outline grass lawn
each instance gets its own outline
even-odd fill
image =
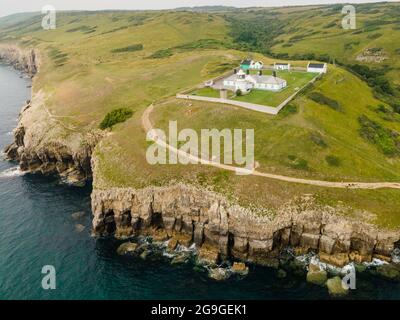
[[[208,97],[216,98],[220,98],[220,93],[219,91],[209,87],[203,87],[205,88],[200,88],[193,91],[189,94],[194,95]]]
[[[316,74],[303,72],[295,72],[281,71],[277,72],[277,76],[287,81],[288,86],[279,92],[258,90],[254,90],[249,94],[233,98],[234,100],[258,104],[276,107],[284,101],[294,93],[300,89],[316,76]],[[269,74],[264,72],[265,75],[271,75],[272,73],[271,71]]]

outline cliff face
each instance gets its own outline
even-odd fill
[[[140,190],[126,189],[94,190],[92,194],[93,229],[96,234],[101,235],[115,234],[118,238],[139,234],[153,234],[159,230],[165,230],[169,238],[179,233],[188,235],[197,246],[213,247],[222,258],[230,257],[262,264],[268,264],[276,258],[282,248],[290,246],[301,252],[315,249],[329,263],[341,265],[350,261],[369,261],[374,257],[390,260],[393,249],[400,246],[400,233],[377,230],[374,226],[337,215],[335,208],[318,206],[309,198],[304,198],[300,201],[289,203],[280,209],[274,217],[259,216],[244,208],[229,202],[222,196],[202,189],[179,184],[174,186],[149,188]],[[92,175],[92,165],[95,166],[95,159],[91,159],[93,150],[104,134],[98,130],[85,133],[75,131],[51,114],[45,105],[46,98],[42,92],[37,92],[21,112],[18,126],[14,132],[14,142],[4,150],[9,159],[19,161],[22,171],[45,174],[58,174],[65,182],[75,185],[84,185]],[[20,50],[13,47],[0,47],[0,57],[21,70],[33,75],[38,72],[36,53],[32,50]]]
[[[91,178],[92,174],[90,162],[93,149],[104,134],[97,129],[87,133],[82,133],[74,130],[65,125],[47,109],[45,104],[46,96],[40,91],[33,94],[32,98],[20,113],[18,126],[14,131],[14,142],[5,149],[5,153],[8,159],[18,161],[22,171],[47,175],[58,175],[66,183],[77,186],[83,186]],[[11,64],[16,68],[32,76],[38,72],[37,55],[33,49],[23,50],[11,45],[7,46],[3,45],[0,49],[0,57],[5,61]]]
[[[25,49],[25,50],[13,45],[0,45],[0,61],[13,65],[16,69],[25,73],[31,76],[35,75],[37,73],[39,64],[37,54],[34,49]]]
[[[400,233],[377,230],[374,226],[337,215],[333,208],[317,206],[311,198],[304,198],[294,203],[289,203],[280,209],[274,217],[258,216],[246,209],[229,203],[221,195],[182,184],[169,187],[156,187],[139,190],[129,189],[94,190],[92,194],[93,224],[94,232],[99,235],[106,235],[115,232],[115,236],[121,238],[139,234],[153,234],[157,228],[165,229],[169,236],[179,233],[188,234],[197,246],[207,245],[217,249],[221,257],[230,257],[267,265],[278,255],[280,250],[289,246],[296,248],[297,252],[304,252],[311,249],[319,252],[326,261],[338,265],[343,265],[351,260],[358,261],[371,261],[374,256],[389,260],[395,247],[400,245]]]

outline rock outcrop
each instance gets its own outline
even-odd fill
[[[91,155],[95,146],[102,136],[100,131],[83,134],[65,129],[52,119],[43,106],[38,93],[27,106],[23,110],[20,115],[18,126],[14,131],[14,142],[4,150],[6,157],[10,160],[18,161],[23,172],[38,173],[45,175],[57,175],[66,183],[76,186],[84,186],[88,180],[90,180],[92,175],[91,168]]]
[[[17,46],[10,44],[4,44],[0,46],[0,61],[1,61],[14,66],[17,70],[21,71],[30,76],[34,76],[37,73],[39,64],[37,52],[33,49],[22,49]]]
[[[46,98],[41,91],[33,94],[32,100],[24,106],[19,116],[19,122],[17,127],[14,131],[14,142],[4,150],[6,157],[10,160],[18,161],[23,172],[36,173],[47,175],[57,175],[66,183],[76,186],[83,186],[92,178],[91,163],[91,155],[95,146],[105,133],[99,130],[93,130],[89,132],[80,132],[63,124],[62,120],[52,115],[45,105]],[[0,58],[25,73],[32,76],[38,72],[37,53],[32,49],[23,49],[10,45],[1,45],[0,50]]]
[[[333,261],[342,261],[344,255],[347,261],[354,256],[367,262],[372,255],[377,254],[390,258],[393,249],[399,245],[400,233],[383,230],[378,230],[375,226],[338,215],[332,207],[318,205],[308,196],[284,206],[272,217],[260,216],[249,210],[229,202],[221,195],[188,185],[179,184],[166,187],[151,187],[139,190],[127,189],[94,190],[92,194],[93,230],[97,235],[108,235],[113,234],[118,238],[147,233],[151,234],[155,228],[164,229],[170,237],[175,233],[187,234],[198,247],[205,246],[209,252],[211,247],[217,249],[221,259],[230,257],[259,264],[267,264],[277,256],[277,252],[286,247],[300,248],[301,252],[312,250],[323,253]]]

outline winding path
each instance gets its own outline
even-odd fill
[[[332,188],[357,189],[369,189],[369,190],[386,188],[395,189],[400,189],[400,183],[392,182],[373,182],[369,183],[365,182],[336,182],[317,180],[312,180],[267,173],[260,172],[254,169],[253,170],[245,169],[208,160],[202,159],[196,156],[189,154],[169,145],[167,142],[162,140],[154,133],[151,138],[160,146],[170,150],[173,152],[194,162],[200,163],[204,165],[208,165],[237,173],[237,174],[258,176],[281,181],[295,183]],[[154,105],[152,103],[144,112],[142,116],[142,125],[146,133],[147,133],[154,129],[150,119],[150,116],[154,109]]]

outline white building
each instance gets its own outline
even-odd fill
[[[226,89],[232,90],[236,92],[238,90],[245,94],[250,92],[253,89],[263,90],[270,91],[279,91],[287,86],[286,80],[274,76],[254,75],[246,74],[243,70],[239,70],[239,72],[223,80],[223,84]]]
[[[322,63],[312,63],[310,62],[307,67],[307,72],[314,73],[326,73],[327,71],[327,65],[326,63],[320,64]]]
[[[255,70],[262,70],[264,66],[263,62],[261,61],[251,61],[250,68],[250,69]]]
[[[274,63],[274,69],[277,70],[286,70],[290,71],[291,67],[291,64],[289,63]]]

